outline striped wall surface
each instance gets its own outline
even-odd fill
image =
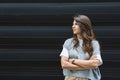
[[[61,3],[53,1],[51,4],[48,0],[46,3],[40,3],[38,0],[38,3],[30,3],[32,2],[24,3],[18,3],[11,0],[12,3],[5,1],[7,2],[0,3],[0,80],[41,80],[39,79],[48,80],[55,80],[55,79],[59,80],[63,80],[63,76],[62,71],[60,64],[60,59],[59,55],[62,49],[62,46],[64,42],[67,38],[72,37],[72,32],[71,28],[72,24],[72,18],[75,13],[78,13],[88,15],[91,19],[93,23],[93,28],[97,38],[99,41],[101,45],[101,52],[104,63],[100,68],[101,70],[102,76],[102,80],[119,80],[120,78],[119,73],[120,75],[120,70],[119,66],[120,60],[120,26],[120,2],[116,0],[116,2],[111,1],[107,2],[98,2],[93,0],[93,2],[83,2],[74,2],[71,0],[71,2],[66,1]]]

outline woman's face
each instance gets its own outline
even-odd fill
[[[76,22],[74,19],[72,28],[73,30],[73,34],[79,35],[78,34],[80,35],[81,30],[79,26]]]

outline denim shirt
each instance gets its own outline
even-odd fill
[[[78,45],[77,50],[75,49],[73,49],[73,44],[74,46],[73,42],[73,38],[70,38],[68,39],[64,42],[62,52],[61,50],[60,56],[64,56],[70,58],[78,59],[83,60],[88,60],[90,56],[89,55],[88,53],[84,53],[84,51],[82,49],[83,40],[82,39],[78,39],[79,41],[79,47]],[[91,69],[85,70],[76,70],[78,71],[75,70],[63,69],[63,72],[64,76],[71,76],[78,77],[87,78],[93,80],[100,80],[101,78],[101,74],[99,68],[95,69]],[[99,60],[100,61],[99,66],[103,64],[102,58],[101,57],[100,48],[99,44],[97,40],[93,40],[92,42],[93,48],[93,55],[96,55]]]

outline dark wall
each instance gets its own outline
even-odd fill
[[[43,78],[43,80],[55,80],[55,79],[59,80],[63,80],[63,76],[62,71],[60,64],[60,59],[59,55],[62,49],[62,46],[66,38],[72,37],[72,32],[71,28],[72,24],[72,18],[75,13],[85,14],[86,15],[90,17],[93,23],[93,28],[97,38],[99,41],[101,45],[101,52],[104,63],[100,68],[101,70],[102,76],[102,80],[119,80],[120,78],[119,73],[120,75],[120,69],[118,64],[120,63],[120,29],[120,2],[116,0],[112,1],[98,1],[92,0],[92,2],[87,1],[80,1],[82,2],[71,0],[69,4],[69,1],[57,1],[53,0],[49,1],[44,1],[47,3],[39,3],[43,1],[35,0],[31,4],[31,0],[26,0],[22,1],[18,0],[17,1],[13,0],[9,1],[9,0],[0,1],[0,56],[0,80],[39,80]],[[18,2],[20,1],[21,3]]]
[[[119,0],[1,0],[0,2],[3,3],[73,3],[78,2],[79,3],[83,2],[87,3],[96,2],[119,2]]]

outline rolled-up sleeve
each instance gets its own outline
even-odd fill
[[[63,45],[63,48],[60,54],[60,56],[64,56],[69,58],[68,48],[70,43],[70,39],[69,39],[65,40],[65,41]]]
[[[93,55],[96,55],[99,60],[100,61],[99,66],[103,64],[103,61],[101,55],[100,46],[98,41],[96,40],[94,40],[93,42],[93,46],[94,52],[93,50]]]
[[[70,56],[68,55],[68,51],[64,46],[60,54],[60,56],[64,56],[68,58]]]

